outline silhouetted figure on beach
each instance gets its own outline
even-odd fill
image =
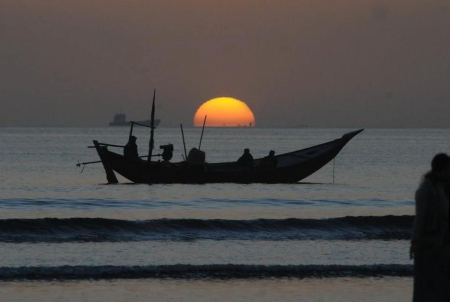
[[[253,156],[251,154],[249,149],[247,147],[244,151],[244,153],[237,161],[238,166],[245,169],[253,169],[254,164],[253,160]]]
[[[410,252],[410,258],[414,258],[414,281],[413,302],[432,301],[450,301],[450,235],[449,231],[450,191],[450,157],[446,154],[440,153],[433,158],[431,164],[432,170],[425,174],[420,185],[415,194],[415,214]]]
[[[124,150],[124,155],[126,158],[135,159],[139,158],[137,145],[136,142],[137,138],[134,136],[130,136],[128,143],[125,145]]]
[[[258,166],[259,169],[275,169],[277,166],[278,161],[276,157],[275,156],[275,151],[271,150],[269,153],[269,155],[263,158]]]

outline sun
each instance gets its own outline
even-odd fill
[[[198,109],[194,117],[194,126],[202,127],[203,125],[205,114],[207,117],[205,125],[209,127],[231,127],[248,126],[250,127],[255,126],[255,118],[253,113],[250,109],[247,104],[237,99],[229,97],[219,97],[210,100],[202,104]]]

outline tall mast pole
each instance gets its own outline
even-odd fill
[[[154,89],[154,93],[153,98],[151,116],[151,125],[150,123],[151,128],[149,144],[148,159],[148,163],[151,163],[152,151],[154,147],[154,123],[155,105],[155,99],[156,89]]]

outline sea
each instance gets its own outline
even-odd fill
[[[414,194],[423,174],[429,170],[432,157],[438,152],[450,152],[450,129],[366,129],[350,141],[337,157],[316,173],[296,184],[156,184],[133,184],[118,175],[119,184],[108,185],[102,163],[81,164],[100,160],[91,141],[120,145],[126,144],[130,129],[126,127],[69,128],[63,127],[0,127],[0,301],[396,301],[412,301],[412,262],[409,258],[409,243],[414,215]],[[248,147],[255,158],[266,156],[272,150],[279,154],[331,141],[359,128],[261,128],[257,127],[204,128],[184,128],[184,139],[179,127],[160,127],[155,130],[155,154],[160,153],[159,145],[174,144],[174,161],[180,161],[192,147],[205,151],[207,162],[236,161]],[[150,134],[148,129],[135,127],[139,153],[147,155]],[[123,149],[108,147],[119,152]]]

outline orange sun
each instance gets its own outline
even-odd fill
[[[218,97],[210,100],[201,105],[198,109],[194,117],[194,126],[203,126],[205,115],[207,116],[206,122],[206,126],[213,127],[226,127],[255,126],[255,118],[253,113],[245,103],[239,100],[229,97]]]

